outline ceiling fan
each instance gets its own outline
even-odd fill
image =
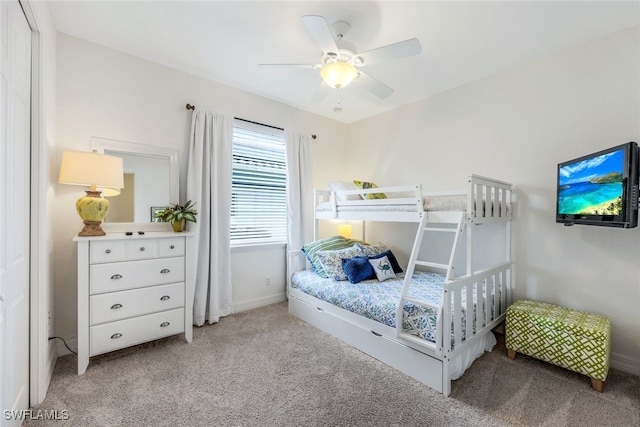
[[[372,77],[361,70],[362,67],[403,57],[415,55],[421,53],[421,45],[418,39],[414,38],[359,53],[348,43],[342,39],[351,26],[343,21],[339,21],[330,26],[323,16],[305,15],[301,19],[311,36],[321,49],[322,55],[320,63],[316,64],[258,64],[263,67],[283,67],[304,68],[318,70],[324,82],[330,87],[338,89],[343,88],[355,80],[366,89],[380,98],[385,99],[394,92],[392,88]]]

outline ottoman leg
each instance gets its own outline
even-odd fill
[[[603,381],[592,378],[591,379],[592,388],[598,392],[602,393],[603,389]]]
[[[509,358],[513,360],[514,359],[515,359],[517,353],[516,351],[511,349],[507,349],[508,355]]]

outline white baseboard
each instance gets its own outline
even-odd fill
[[[636,375],[640,375],[640,359],[636,359],[628,356],[621,355],[616,353],[612,353],[610,366],[615,369]]]
[[[233,307],[233,312],[237,313],[273,304],[281,302],[286,301],[286,295],[283,291],[282,293],[265,297],[258,298],[234,304]]]

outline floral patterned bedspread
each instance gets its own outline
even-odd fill
[[[317,298],[357,314],[395,328],[396,324],[396,305],[403,286],[404,275],[400,274],[397,278],[380,282],[375,279],[352,284],[347,281],[336,281],[320,277],[311,270],[306,270],[297,273],[293,276],[292,287]],[[406,301],[404,305],[403,325],[404,331],[435,343],[435,334],[437,322],[437,313],[432,309],[414,304]],[[444,276],[439,274],[424,272],[415,272],[413,276],[414,284],[411,288],[408,296],[425,300],[436,306],[440,306],[442,297]]]

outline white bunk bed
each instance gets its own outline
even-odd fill
[[[394,300],[395,313],[394,326],[352,312],[304,292],[297,287],[294,275],[310,273],[292,271],[295,258],[306,256],[299,250],[288,251],[288,289],[290,313],[408,375],[447,396],[451,393],[451,380],[459,377],[475,359],[493,346],[495,339],[491,331],[504,320],[509,298],[512,270],[510,254],[511,184],[472,174],[469,178],[469,190],[465,193],[423,193],[420,185],[381,188],[347,191],[315,191],[316,203],[314,237],[317,233],[318,222],[324,219],[402,222],[414,222],[419,224],[403,281]],[[478,268],[476,261],[478,251],[493,250],[483,244],[495,245],[495,237],[489,233],[488,238],[475,232],[477,225],[495,223],[504,241],[499,243],[504,254],[499,262]],[[451,234],[448,262],[437,262],[421,258],[424,234]],[[416,296],[411,290],[418,285],[419,269],[441,273],[441,294],[437,303]],[[425,339],[406,329],[407,310],[409,306],[431,313],[430,321],[435,321],[434,336]],[[382,199],[343,200],[349,195],[384,193],[388,198]],[[453,273],[463,252],[466,256],[466,272],[460,276]]]

